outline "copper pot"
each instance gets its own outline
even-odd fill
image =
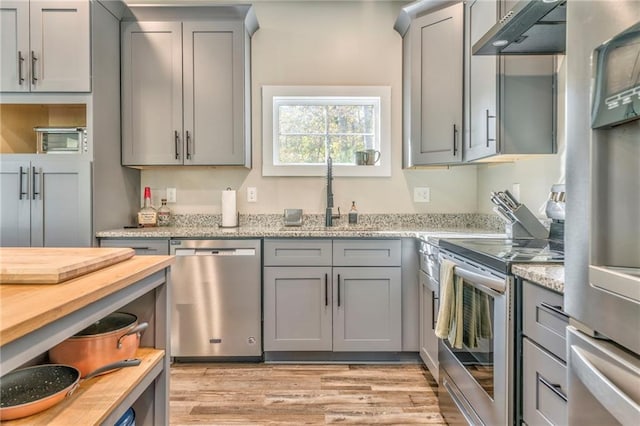
[[[139,324],[135,315],[129,313],[115,312],[100,320],[49,350],[50,362],[70,365],[78,369],[83,377],[95,370],[119,360],[133,358],[139,346],[142,331],[148,327],[148,323],[144,322]]]
[[[141,361],[137,359],[128,359],[104,366],[99,369],[88,374],[84,379],[80,380],[80,371],[72,366],[56,364],[40,365],[15,370],[2,377],[0,384],[0,421],[23,418],[43,411],[57,404],[67,397],[72,395],[81,382],[102,373],[116,369],[140,365]]]

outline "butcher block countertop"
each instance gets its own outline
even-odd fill
[[[29,284],[6,284],[0,285],[0,344],[4,345],[69,314],[120,290],[146,277],[171,265],[175,259],[171,256],[135,256],[129,259],[85,275],[80,276],[55,285]],[[42,247],[43,253],[48,249]]]

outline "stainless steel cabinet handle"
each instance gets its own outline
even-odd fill
[[[35,200],[37,195],[37,199],[42,200],[43,184],[43,179],[44,181],[42,170],[40,169],[36,169],[36,167],[32,167],[32,173],[33,177],[32,184],[32,199]],[[39,175],[39,191],[36,191],[36,175]]]
[[[562,306],[554,306],[549,304],[545,302],[540,302],[540,307],[544,309],[552,312],[568,320],[569,319],[569,315],[568,315],[563,311],[562,310]]]
[[[23,68],[24,58],[21,51],[18,51],[18,81],[19,85],[22,85],[24,81],[23,72]]]
[[[190,147],[191,143],[191,139],[189,131],[187,129],[186,134],[186,157],[187,159],[191,159],[191,151]]]
[[[340,274],[338,274],[337,277],[337,293],[338,302],[337,304],[339,308],[341,306],[341,302],[340,285]]]
[[[175,159],[179,159],[179,134],[177,130],[175,130],[174,133],[175,152]]]
[[[36,73],[36,65],[37,59],[34,51],[31,51],[31,81],[32,85],[35,85],[38,79],[37,80]]]
[[[561,390],[561,386],[558,384],[554,384],[550,382],[542,376],[538,375],[538,381],[546,387],[551,391],[558,397],[564,401],[564,403],[568,401],[567,397]]]
[[[458,149],[457,148],[457,139],[458,131],[456,125],[457,124],[453,124],[453,156],[455,157],[457,153]]]
[[[497,118],[496,117],[495,115],[490,115],[489,110],[490,109],[486,109],[486,146],[489,147],[490,140],[491,141],[495,141],[494,137],[493,139],[489,137],[489,119],[493,118]]]
[[[435,300],[437,299],[435,295],[435,291],[432,291],[431,303],[432,307],[431,306],[432,320],[432,330],[435,330],[435,325],[436,321],[435,316],[436,315],[435,310]]]
[[[325,273],[325,306],[328,306],[328,275],[329,274]]]
[[[22,200],[24,196],[24,198],[28,199],[28,192],[23,191],[23,168],[21,165],[19,168],[19,200]],[[29,185],[27,181],[27,189]]]

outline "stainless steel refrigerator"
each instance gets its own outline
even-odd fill
[[[565,235],[565,310],[573,317],[567,332],[569,425],[594,425],[637,424],[640,420],[640,119],[640,0],[601,1],[573,0],[567,3],[567,43],[566,60],[567,82],[566,122],[567,156],[567,193]]]

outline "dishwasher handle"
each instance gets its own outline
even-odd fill
[[[220,248],[193,249],[185,248],[179,248],[175,250],[175,255],[178,256],[256,256],[256,250],[252,248],[240,248],[236,249]]]

